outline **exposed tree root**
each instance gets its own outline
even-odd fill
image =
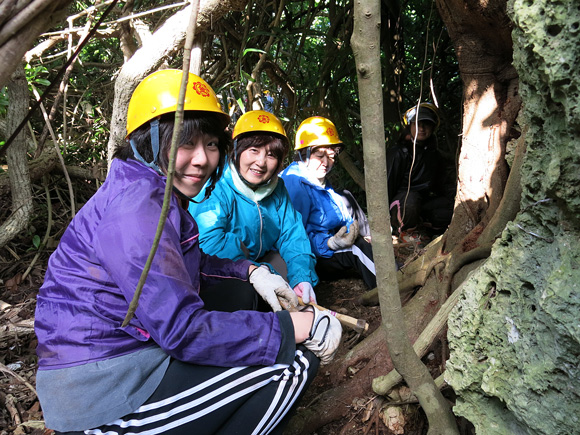
[[[53,170],[57,165],[58,161],[58,157],[54,147],[46,147],[44,151],[39,158],[33,160],[28,163],[28,168],[31,182],[35,182],[39,180],[46,174]],[[6,194],[10,189],[10,183],[7,171],[0,174],[0,194]]]

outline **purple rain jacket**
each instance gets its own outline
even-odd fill
[[[231,313],[204,310],[202,301],[198,295],[200,287],[220,278],[246,280],[251,261],[243,260],[235,262],[204,254],[199,248],[197,225],[189,213],[180,206],[177,197],[173,195],[165,228],[134,317],[126,328],[121,326],[152,245],[162,207],[166,179],[137,161],[114,159],[107,180],[78,213],[65,232],[56,251],[51,256],[43,285],[39,291],[36,312],[35,329],[38,341],[39,370],[46,370],[70,367],[124,355],[157,344],[170,356],[189,363],[218,366],[273,365],[280,350],[283,333],[293,335],[293,331],[282,331],[277,314],[246,311]]]

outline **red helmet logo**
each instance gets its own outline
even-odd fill
[[[335,134],[334,129],[330,127],[329,127],[326,132],[328,136],[334,136]]]
[[[266,124],[270,122],[270,121],[269,117],[266,115],[259,115],[258,118],[258,122]]]
[[[208,97],[210,96],[210,92],[208,88],[204,83],[200,82],[193,82],[192,87],[198,95],[200,95],[203,97]]]

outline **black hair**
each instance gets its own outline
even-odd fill
[[[268,146],[270,150],[278,160],[279,166],[281,166],[289,150],[289,143],[286,137],[274,133],[257,131],[253,131],[244,133],[237,137],[235,148],[230,151],[230,159],[239,171],[239,156],[246,150],[251,147],[255,147],[258,148]]]
[[[187,144],[192,138],[204,134],[213,135],[218,138],[218,148],[220,153],[218,165],[216,169],[209,178],[210,182],[205,193],[205,199],[211,194],[217,181],[222,176],[226,156],[231,144],[231,134],[222,127],[222,120],[215,114],[211,112],[191,111],[185,111],[184,120],[178,144],[181,146]],[[174,112],[160,116],[159,123],[159,135],[160,147],[157,164],[163,172],[167,172],[169,155],[175,120]],[[132,132],[129,137],[135,145],[137,150],[146,161],[150,162],[153,158],[150,131],[150,124],[146,123]],[[136,159],[128,139],[123,145],[115,150],[113,157],[123,160]]]

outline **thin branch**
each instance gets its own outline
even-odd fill
[[[50,235],[52,224],[52,207],[50,193],[48,186],[47,177],[45,174],[42,179],[43,186],[45,190],[46,197],[48,218],[47,227],[44,237],[33,259],[28,267],[22,276],[22,282],[27,277],[40,255],[43,249],[46,245],[48,241]]]
[[[197,17],[199,8],[199,0],[192,0],[192,9],[186,35],[184,50],[182,74],[182,79],[178,99],[171,145],[164,198],[162,209],[152,247],[141,275],[134,295],[129,307],[125,318],[121,327],[127,326],[134,315],[138,306],[140,296],[157,250],[169,211],[169,206],[172,194],[173,181],[175,169],[175,163],[179,137],[181,133],[183,119],[185,95],[189,76],[190,58],[197,21]]]
[[[100,24],[103,26],[110,26],[126,21],[140,17],[150,15],[157,12],[168,9],[181,7],[189,4],[189,1],[185,1],[174,4],[162,6],[157,8],[124,17],[111,21]],[[58,36],[65,36],[70,33],[77,33],[83,30],[82,26],[77,28],[71,28],[66,30],[50,32],[47,32],[40,35],[41,37]],[[74,15],[75,19],[86,13]]]
[[[71,180],[66,169],[65,163],[58,146],[58,140],[54,132],[44,105],[40,103],[40,107],[44,118],[50,133],[61,165],[66,179],[69,191],[70,198],[71,214],[71,219],[75,217],[76,211],[74,196],[74,193]],[[34,95],[40,101],[40,97],[35,87],[31,84]]]
[[[263,49],[264,53],[259,55],[260,57],[251,74],[253,81],[249,81],[246,87],[246,90],[248,94],[248,102],[253,106],[256,99],[255,97],[259,89],[259,82],[258,77],[268,56],[268,53],[276,37],[273,32],[270,36],[266,45]],[[281,0],[276,16],[272,24],[272,28],[278,28],[280,20],[284,7],[285,1]],[[261,101],[257,104],[263,109]]]

